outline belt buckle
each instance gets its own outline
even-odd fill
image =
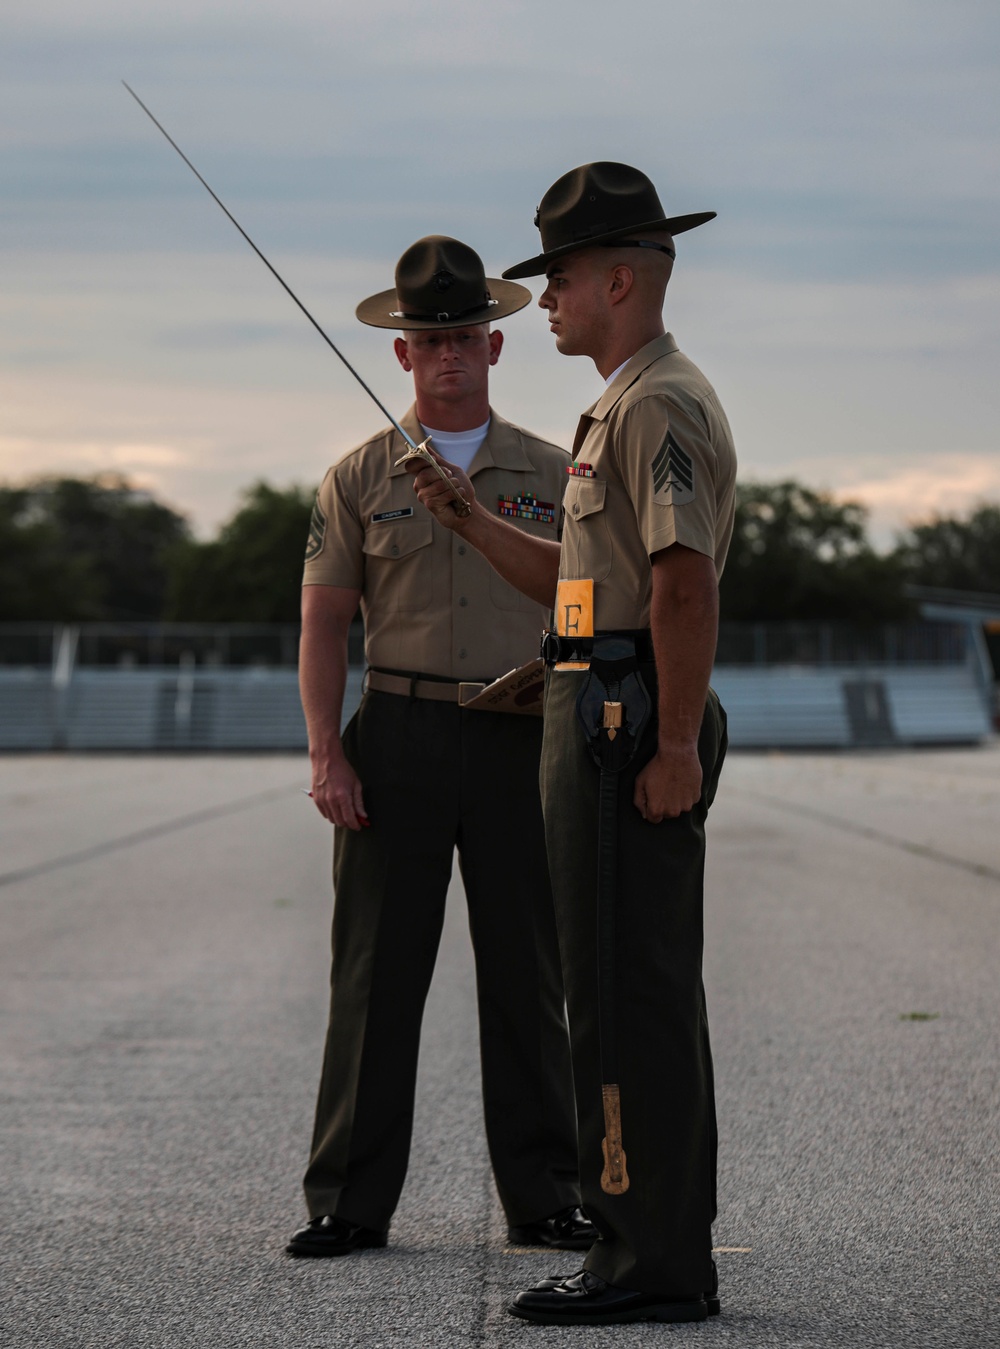
[[[464,706],[485,690],[486,684],[482,682],[466,681],[461,681],[458,685],[458,702],[459,706]]]
[[[547,629],[543,634],[540,646],[540,655],[546,665],[555,665],[561,659],[561,644],[562,640],[556,632]]]

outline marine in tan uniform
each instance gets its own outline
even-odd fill
[[[384,1244],[405,1176],[410,1145],[421,1016],[434,965],[455,849],[463,875],[476,963],[485,1119],[494,1174],[513,1242],[586,1250],[595,1233],[580,1210],[571,1066],[538,788],[541,719],[460,708],[459,683],[487,682],[534,657],[547,611],[500,578],[477,552],[434,520],[415,500],[405,468],[395,466],[408,446],[390,427],[346,454],[327,474],[318,492],[305,564],[300,679],[309,732],[313,801],[335,826],[333,952],[330,1019],[305,1190],[310,1219],[287,1244],[291,1255],[336,1256]],[[557,539],[566,453],[505,420],[488,406],[488,377],[504,341],[489,321],[520,310],[531,296],[521,285],[486,279],[479,255],[457,240],[434,236],[418,241],[399,259],[395,287],[361,303],[357,317],[374,326],[397,329],[396,357],[414,379],[416,402],[400,422],[416,443],[430,432],[465,449],[481,506],[540,540]],[[348,628],[360,604],[366,627],[367,692],[340,739]]]
[[[537,218],[544,251],[504,276],[546,275],[542,299],[560,353],[591,356],[607,388],[580,419],[566,488],[563,544],[515,536],[478,504],[467,521],[447,516],[441,485],[425,470],[415,476],[419,497],[458,537],[480,549],[502,576],[541,603],[555,603],[558,637],[548,638],[542,792],[568,1003],[578,1104],[582,1199],[601,1236],[577,1275],[550,1279],[516,1297],[508,1310],[526,1319],[557,1324],[700,1320],[719,1309],[711,1236],[715,1207],[716,1130],[712,1068],[702,976],[704,828],[726,748],[725,716],[709,684],[717,631],[717,588],[733,526],[735,456],[726,417],[710,384],[664,331],[661,308],[674,257],[674,236],[712,218],[712,212],[667,219],[650,179],[626,165],[598,162],[567,173],[545,194]],[[647,689],[651,714],[609,798],[618,849],[599,857],[599,774],[577,714],[577,700],[610,650],[634,653],[624,665]],[[602,1187],[606,1131],[601,1060],[613,1049],[629,1185]],[[610,969],[603,935],[598,863],[610,856],[614,899]],[[620,735],[642,724],[628,693]],[[607,1005],[615,1009],[613,1044],[607,1045]]]

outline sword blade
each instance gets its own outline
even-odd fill
[[[418,445],[403,428],[336,345],[302,302],[285,281],[158,120],[130,86],[122,79],[123,85],[197,178],[257,255],[323,339],[407,443],[411,450],[418,450]]]

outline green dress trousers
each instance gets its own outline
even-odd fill
[[[622,1135],[631,1187],[623,1195],[606,1195],[601,1188],[603,1122],[598,1007],[597,839],[599,770],[588,752],[574,706],[586,672],[550,672],[547,678],[541,780],[546,832],[569,1016],[579,1124],[582,1204],[601,1234],[584,1266],[613,1285],[638,1291],[695,1296],[710,1288],[717,1142],[712,1064],[702,975],[705,820],[715,792],[727,744],[724,713],[714,693],[710,693],[698,741],[705,787],[693,811],[655,825],[644,821],[632,803],[635,776],[653,754],[657,738],[654,714],[631,764],[619,776],[615,987]],[[645,663],[640,670],[656,709],[655,667]]]
[[[410,1146],[421,1019],[437,953],[455,848],[464,884],[475,960],[486,1136],[499,1195],[510,1224],[531,1222],[579,1202],[576,1130],[570,1054],[538,787],[542,727],[538,718],[465,710],[453,704],[369,691],[344,734],[344,749],[362,782],[371,827],[358,832],[335,830],[333,948],[330,1015],[312,1146],[304,1187],[310,1216],[332,1214],[376,1230],[386,1230],[403,1186]]]

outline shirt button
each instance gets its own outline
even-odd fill
[[[459,605],[462,607],[466,607],[468,603],[467,598],[463,596],[459,600]]]
[[[580,508],[578,503],[574,503],[572,510],[574,515],[578,517]]]
[[[394,544],[391,548],[391,552],[392,556],[399,556],[399,546]]]
[[[467,654],[466,650],[464,648],[459,651],[459,659],[465,659]]]
[[[459,556],[464,556],[466,552],[466,547],[464,544],[458,546],[457,551]]]

